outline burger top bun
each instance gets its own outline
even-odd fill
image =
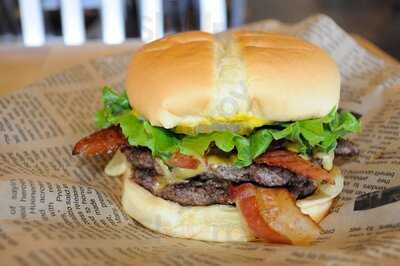
[[[146,44],[136,52],[128,68],[126,86],[126,90],[132,107],[153,125],[169,128],[180,126],[193,126],[220,122],[231,123],[239,121],[258,121],[257,126],[274,122],[297,120],[321,117],[327,114],[338,104],[340,93],[340,75],[335,63],[326,52],[316,46],[297,38],[279,34],[263,32],[235,32],[219,39],[210,34],[202,32],[186,32],[174,35]]]

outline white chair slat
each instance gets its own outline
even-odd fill
[[[237,27],[243,25],[245,21],[246,17],[246,11],[247,1],[245,0],[232,0],[231,5],[232,5],[231,20],[231,26],[233,27]]]
[[[140,32],[142,41],[149,42],[161,38],[164,34],[163,8],[162,4],[162,0],[140,0],[139,2]]]
[[[45,40],[45,34],[43,17],[43,13],[40,0],[19,0],[20,11],[21,15],[21,21],[22,29],[23,41],[26,46],[40,46],[44,44]]]
[[[223,31],[227,29],[226,0],[199,0],[200,14],[200,30],[212,33],[217,33]]]
[[[81,44],[85,42],[85,33],[84,20],[81,0],[61,0],[61,16],[62,28],[64,43],[67,45],[77,45]]]
[[[125,39],[124,13],[123,13],[125,2],[124,0],[101,0],[101,10],[102,30],[102,34],[103,42],[110,44],[115,44],[122,43]]]
[[[91,0],[91,6],[100,6],[102,26],[102,33],[103,41],[108,44],[115,44],[123,42],[125,38],[124,9],[127,0]],[[85,42],[85,33],[83,9],[87,3],[82,0],[59,0],[61,12],[63,36],[66,45],[77,45]],[[39,46],[45,44],[45,33],[41,0],[19,0],[20,7],[23,38],[25,45],[32,46]],[[163,37],[164,31],[163,0],[137,0],[139,12],[141,39],[145,42],[149,42],[157,39]],[[223,31],[227,29],[227,7],[226,0],[199,0],[200,30],[215,33]],[[243,10],[246,0],[233,0],[233,15],[232,24],[236,26],[242,23],[244,14]],[[50,3],[49,7],[55,8]]]

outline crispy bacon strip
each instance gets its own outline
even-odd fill
[[[292,244],[297,245],[308,245],[315,241],[320,234],[321,229],[318,224],[313,221],[310,216],[303,214],[288,190],[284,188],[264,188],[258,187],[257,189],[256,200],[259,212],[264,220],[276,233],[289,239]]]
[[[168,162],[168,164],[175,167],[191,169],[196,169],[198,166],[200,162],[195,158],[191,156],[182,154],[178,151],[178,152],[173,153],[171,157]]]
[[[113,152],[123,145],[128,144],[127,140],[122,133],[119,127],[113,126],[108,128],[100,130],[80,140],[75,146],[72,153],[73,155],[82,154],[90,157],[93,156],[109,153]]]
[[[261,210],[256,197],[258,188],[250,183],[245,183],[238,186],[231,187],[230,194],[243,216],[245,220],[251,231],[258,238],[264,241],[274,243],[291,244],[291,242],[286,236],[279,233],[265,220],[264,219],[261,213]]]
[[[283,150],[278,150],[274,151],[267,152],[260,156],[256,159],[256,163],[264,163],[270,166],[277,166],[286,169],[295,173],[299,175],[307,177],[311,179],[320,180],[330,180],[330,176],[329,172],[323,169],[317,165],[300,157],[300,156],[295,153],[289,151]]]
[[[257,238],[267,242],[300,245],[308,245],[314,241],[320,234],[320,227],[307,215],[303,214],[296,204],[295,200],[287,189],[283,188],[265,188],[256,186],[250,183],[244,183],[230,188],[230,196],[235,202],[237,207],[243,216],[250,230]]]

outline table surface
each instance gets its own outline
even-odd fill
[[[75,65],[88,59],[116,54],[130,51],[140,41],[133,39],[122,44],[116,45],[108,45],[98,42],[87,43],[80,46],[51,45],[39,47],[7,46],[0,46],[0,96],[27,85],[46,76],[59,72],[66,68]]]
[[[91,58],[111,55],[130,51],[139,41],[135,39],[131,39],[124,43],[119,45],[106,45],[99,42],[89,43],[79,46],[73,46],[55,45],[32,48],[28,48],[21,46],[0,46],[0,96],[27,85],[48,75],[56,73],[68,67],[79,63]],[[358,35],[353,35],[357,42],[365,48],[388,62],[394,63],[398,63],[395,59],[384,52],[370,42]]]

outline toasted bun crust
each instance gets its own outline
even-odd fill
[[[173,202],[155,196],[145,189],[131,180],[132,172],[129,170],[124,173],[124,188],[122,198],[122,204],[125,211],[133,218],[144,226],[153,230],[170,236],[184,238],[209,241],[227,242],[236,241],[245,242],[256,240],[250,232],[236,207],[224,205],[215,205],[203,207],[185,207]],[[323,188],[310,197],[297,202],[302,212],[309,215],[312,219],[318,223],[326,216],[331,206],[333,199],[343,188],[343,178],[339,175],[335,179],[336,185],[329,188]]]
[[[324,116],[338,104],[340,91],[340,76],[336,64],[322,49],[297,38],[273,33],[259,32],[237,32],[218,40],[213,35],[202,32],[186,32],[166,37],[143,46],[134,56],[127,72],[126,88],[130,102],[136,111],[147,119],[154,125],[170,128],[180,125],[198,125],[207,122],[222,121],[234,121],[236,116],[258,119],[265,124],[277,121],[285,121],[314,118]]]

